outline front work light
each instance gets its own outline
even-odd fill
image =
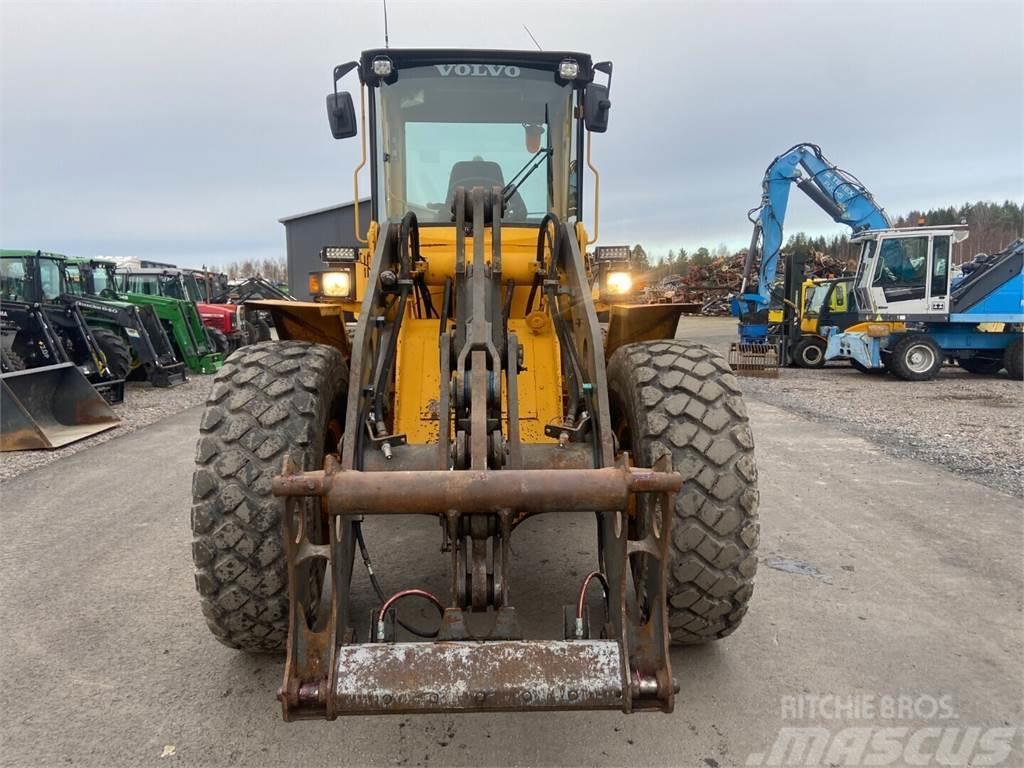
[[[607,273],[606,285],[607,291],[612,294],[623,295],[631,292],[633,283],[630,272],[616,271]]]
[[[321,285],[324,296],[334,298],[348,298],[352,289],[352,273],[348,271],[332,271],[330,272],[323,272],[321,276]]]
[[[594,253],[595,259],[602,262],[618,261],[629,262],[631,255],[631,248],[628,246],[596,246]]]
[[[310,273],[308,279],[309,292],[312,296],[339,299],[352,299],[354,292],[354,275],[352,269],[343,269]]]
[[[573,80],[577,78],[579,74],[579,65],[577,61],[573,59],[564,59],[559,63],[558,72],[560,77],[565,80]]]
[[[332,246],[328,246],[321,249],[320,256],[322,261],[326,262],[343,261],[356,261],[358,256],[358,250],[352,247]]]
[[[393,71],[393,63],[388,57],[377,57],[372,62],[372,68],[374,73],[377,77],[384,78],[390,77]]]

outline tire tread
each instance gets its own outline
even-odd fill
[[[722,638],[737,630],[744,616],[753,591],[759,536],[757,474],[753,453],[754,443],[738,381],[722,355],[707,346],[679,340],[638,343],[622,347],[613,354],[608,366],[609,386],[616,401],[635,411],[641,430],[638,463],[652,462],[670,453],[674,469],[683,476],[684,486],[676,498],[672,536],[673,562],[668,578],[669,627],[673,644],[698,644]]]
[[[276,653],[285,647],[288,613],[287,575],[281,526],[282,501],[271,495],[271,479],[279,473],[286,454],[305,470],[321,467],[324,429],[347,384],[347,368],[336,348],[296,341],[271,341],[240,347],[216,374],[201,421],[193,475],[191,521],[195,582],[204,616],[213,635],[227,646],[247,651]]]

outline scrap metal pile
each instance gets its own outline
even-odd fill
[[[674,302],[689,305],[683,312],[711,316],[724,316],[730,314],[730,297],[739,291],[746,254],[746,249],[729,256],[716,258],[705,264],[690,264],[687,273],[669,275],[645,291],[645,299],[652,303]],[[807,256],[805,276],[810,278],[839,276],[850,272],[851,268],[846,259],[837,257],[825,252],[816,251]]]

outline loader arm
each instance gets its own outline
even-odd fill
[[[328,459],[323,471],[300,473],[293,465],[274,481],[274,493],[286,498],[292,641],[280,696],[286,719],[358,713],[553,708],[671,709],[675,688],[668,657],[668,631],[663,612],[656,609],[641,617],[631,607],[630,555],[649,558],[643,589],[650,606],[664,601],[670,502],[682,479],[664,466],[640,470],[621,464],[614,452],[601,337],[581,254],[569,227],[552,215],[540,227],[536,260],[548,314],[563,352],[566,408],[563,418],[545,428],[554,441],[529,447],[532,454],[528,469],[519,428],[517,384],[524,360],[516,333],[510,331],[502,280],[501,188],[458,188],[455,194],[456,259],[452,287],[454,313],[438,325],[440,426],[436,444],[414,445],[390,428],[395,419],[387,392],[414,278],[411,265],[423,263],[415,214],[389,224],[376,249],[368,285],[381,287],[380,274],[388,269],[399,277],[392,290],[375,289],[364,298],[352,352],[349,395],[340,460]],[[312,560],[326,556],[334,585],[351,577],[359,515],[428,514],[442,519],[451,560],[451,588],[436,644],[387,643],[389,619],[383,610],[378,634],[366,645],[345,646],[357,626],[347,591],[334,595],[335,609],[323,630],[311,630],[306,619],[313,599],[302,576]],[[540,644],[524,642],[511,595],[510,542],[515,526],[531,515],[575,510],[598,512],[608,593],[609,636],[580,644],[567,639]],[[334,521],[330,547],[316,547],[288,523],[301,517],[300,505],[309,496],[319,499]],[[635,496],[660,495],[659,539],[647,533],[632,540],[620,517]],[[483,647],[472,643],[467,612],[492,611],[496,619]],[[424,673],[445,669],[449,681],[388,676],[408,662]],[[487,690],[499,676],[506,685],[489,695]],[[504,391],[508,418],[501,418]]]

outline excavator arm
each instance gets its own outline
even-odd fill
[[[763,191],[760,205],[749,212],[754,228],[750,247],[747,254],[739,295],[733,299],[733,314],[740,319],[740,336],[744,342],[764,342],[767,336],[767,320],[763,316],[771,302],[771,288],[776,276],[784,234],[784,224],[791,188],[794,183],[835,221],[849,226],[853,232],[892,227],[889,218],[867,189],[856,177],[829,161],[816,144],[800,143],[774,159],[765,172],[762,185]],[[756,287],[751,284],[755,263],[757,267]]]

